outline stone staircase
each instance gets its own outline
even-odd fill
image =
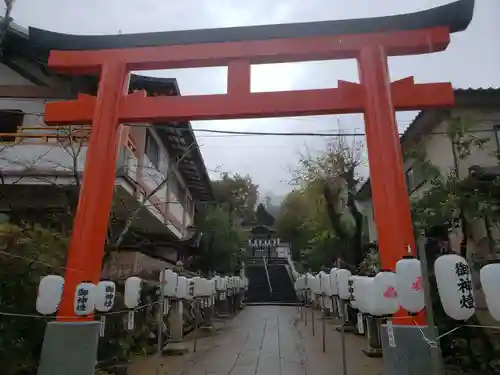
[[[298,302],[293,283],[289,273],[286,267],[288,263],[286,259],[274,258],[266,260],[272,291],[270,289],[265,267],[262,259],[257,258],[247,260],[247,275],[249,283],[246,303],[293,304]]]

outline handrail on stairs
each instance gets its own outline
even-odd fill
[[[272,288],[270,280],[270,278],[267,266],[266,258],[267,257],[263,256],[263,260],[266,274],[268,282],[268,284],[271,295],[273,294]]]

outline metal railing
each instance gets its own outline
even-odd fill
[[[273,294],[272,288],[270,280],[269,272],[268,271],[267,264],[265,256],[263,256],[263,258],[264,266],[268,282],[268,284],[271,295]]]

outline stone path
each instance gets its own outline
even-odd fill
[[[192,352],[184,357],[166,357],[162,358],[160,375],[317,375],[342,374],[340,346],[340,333],[335,331],[334,321],[328,321],[326,325],[326,352],[322,353],[322,324],[316,311],[315,336],[312,336],[311,311],[308,312],[309,316],[307,327],[301,320],[295,307],[275,306],[251,306],[244,310],[212,337],[199,339],[197,343],[197,353],[192,353],[193,345],[192,339],[186,343]],[[382,368],[382,359],[367,358],[360,350],[366,343],[364,338],[346,334],[347,359],[347,375],[380,375]],[[139,358],[134,363],[129,375],[156,375],[157,359],[149,358]]]

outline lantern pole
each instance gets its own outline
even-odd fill
[[[347,375],[347,367],[346,354],[345,331],[345,324],[347,320],[347,315],[345,312],[341,313],[341,312],[344,307],[344,301],[339,298],[339,303],[338,308],[339,312],[339,316],[341,320],[340,329],[341,351],[342,373],[343,375]],[[337,268],[341,268],[341,263],[340,258],[337,258]]]
[[[426,246],[427,240],[425,235],[422,231],[417,239],[418,255],[420,260],[422,280],[422,285],[424,293],[425,307],[427,323],[430,328],[428,333],[432,335],[431,340],[435,341],[436,345],[432,346],[430,353],[431,357],[432,375],[441,375],[443,372],[443,368],[442,357],[439,343],[436,339],[438,331],[435,325],[433,308],[431,291],[426,253]]]
[[[156,368],[156,375],[160,375],[162,354],[163,344],[162,335],[163,337],[163,329],[165,310],[164,311],[165,305],[165,287],[166,281],[165,276],[165,269],[160,272],[160,281],[159,288],[160,286],[159,300],[157,312],[158,313],[157,320],[157,360],[158,362]]]

